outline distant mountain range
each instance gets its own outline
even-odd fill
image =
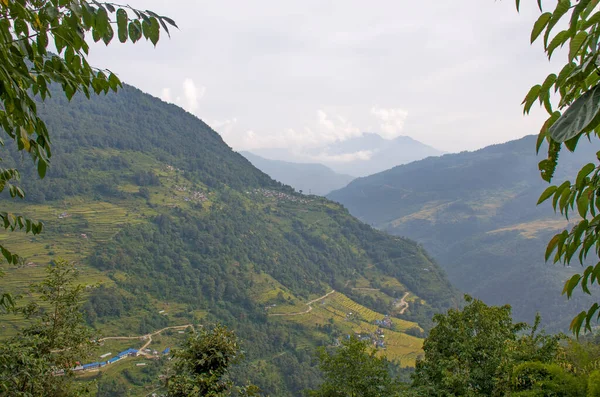
[[[391,140],[387,140],[375,133],[364,133],[362,136],[333,144],[324,147],[307,149],[301,152],[295,150],[274,148],[252,150],[252,153],[267,159],[303,163],[321,163],[338,173],[357,176],[365,176],[386,170],[398,165],[404,164],[432,156],[441,156],[443,152],[422,143],[407,136],[401,136]]]
[[[339,174],[327,167],[321,164],[311,163],[295,163],[284,161],[266,159],[249,152],[239,152],[256,167],[268,175],[275,180],[290,186],[297,191],[301,191],[305,194],[314,194],[323,196],[334,190],[340,189],[345,186],[355,178],[349,175]]]
[[[556,215],[549,204],[536,206],[537,199],[547,185],[539,176],[535,146],[536,137],[530,136],[519,140],[492,146],[473,152],[466,152],[427,159],[400,166],[365,178],[357,178],[345,188],[331,193],[328,197],[343,204],[358,218],[390,233],[408,237],[421,242],[447,272],[452,282],[460,289],[495,305],[511,303],[517,320],[532,321],[537,311],[541,312],[545,324],[552,329],[568,329],[570,319],[592,301],[579,293],[569,302],[561,293],[564,281],[580,268],[570,268],[544,263],[545,245],[553,234],[568,223],[560,215]],[[577,154],[561,153],[560,164],[555,180],[559,183],[567,177],[573,178],[582,165],[594,160],[598,145],[597,140],[592,144],[579,143]]]

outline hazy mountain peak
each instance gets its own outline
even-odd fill
[[[322,164],[312,163],[297,163],[279,160],[270,160],[247,151],[243,151],[239,153],[250,161],[253,165],[274,179],[280,182],[291,186],[298,191],[302,191],[307,194],[325,195],[334,190],[339,189],[345,186],[355,178],[353,176],[337,173],[330,168]]]
[[[444,152],[422,143],[408,136],[401,136],[388,140],[376,133],[366,132],[360,136],[340,142],[336,142],[323,147],[295,150],[283,148],[255,149],[252,153],[271,160],[281,160],[298,163],[321,163],[338,173],[357,176],[365,176],[386,170],[396,166],[429,157],[442,155]]]

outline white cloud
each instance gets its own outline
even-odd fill
[[[206,88],[204,87],[197,88],[195,83],[191,78],[186,78],[183,83],[183,90],[185,101],[184,108],[191,113],[193,113],[198,109],[199,105],[199,100],[205,95]]]
[[[448,151],[470,149],[537,132],[546,117],[542,112],[523,119],[520,103],[530,87],[550,73],[557,73],[566,57],[557,52],[549,63],[539,42],[531,46],[528,40],[532,26],[540,14],[535,2],[523,2],[521,12],[517,14],[512,1],[470,0],[444,1],[374,0],[372,7],[365,7],[364,0],[323,0],[287,1],[263,0],[259,8],[252,2],[233,0],[214,2],[150,0],[130,0],[131,6],[151,9],[177,20],[180,30],[172,30],[172,40],[161,40],[157,47],[141,45],[134,47],[93,45],[89,63],[117,71],[124,81],[161,97],[162,87],[170,87],[170,99],[206,120],[226,120],[235,115],[238,120],[227,141],[236,149],[247,141],[267,145],[308,145],[346,139],[361,131],[379,132],[387,137],[402,134]],[[410,115],[405,124],[403,114],[385,115],[378,108],[395,108],[399,102]],[[446,116],[466,111],[475,115],[466,122],[448,121]],[[196,80],[186,96],[180,84],[187,77]],[[210,96],[202,97],[201,79],[210,82]],[[247,137],[248,130],[254,131],[255,137]],[[375,113],[371,113],[374,104],[380,104]]]
[[[182,91],[183,97],[177,94],[173,100],[173,93],[170,87],[162,88],[160,97],[163,101],[176,104],[191,113],[195,113],[199,108],[199,103],[206,93],[206,88],[203,86],[197,87],[194,81],[187,77],[182,84]]]
[[[217,132],[224,137],[229,137],[234,133],[235,127],[238,121],[236,117],[232,118],[223,120],[215,120],[209,123],[212,128]]]
[[[351,153],[338,154],[332,155],[324,152],[317,155],[307,155],[308,158],[314,161],[330,163],[344,163],[351,162],[359,160],[364,161],[370,160],[373,154],[373,152],[369,150],[364,150]]]
[[[161,92],[161,94],[160,98],[164,101],[172,104],[171,91],[169,88],[163,88]]]
[[[359,136],[362,134],[361,130],[341,115],[337,114],[330,116],[323,110],[321,109],[317,111],[317,130],[321,138],[319,143],[325,144],[344,141],[353,137]]]
[[[316,148],[362,135],[361,129],[356,126],[341,115],[337,114],[330,115],[320,108],[316,113],[316,119],[314,125],[297,128],[286,128],[281,131],[271,132],[272,133],[262,131],[258,132],[253,129],[246,129],[245,132],[241,132],[244,128],[237,123],[237,118],[221,121],[214,121],[211,125],[231,146],[238,150],[247,150],[267,148],[284,148],[297,150],[309,148]]]
[[[408,115],[406,110],[399,108],[385,108],[373,107],[371,110],[371,114],[376,117],[379,123],[379,134],[386,139],[392,139],[401,135],[404,128],[404,125]]]
[[[318,110],[317,113],[318,121],[318,125],[322,127],[326,130],[332,132],[335,130],[335,126],[333,122],[329,119],[326,113],[322,110]]]

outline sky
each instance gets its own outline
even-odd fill
[[[546,116],[542,110],[534,110],[530,116],[523,116],[520,103],[531,86],[542,82],[548,73],[560,71],[561,58],[549,64],[540,44],[529,45],[530,28],[539,15],[535,0],[525,0],[520,14],[516,12],[514,0],[301,0],[201,0],[129,0],[130,5],[169,16],[177,22],[179,30],[173,29],[170,39],[164,34],[155,49],[149,42],[130,44],[93,45],[89,59],[93,65],[110,69],[125,82],[166,101],[177,104],[200,118],[221,134],[226,142],[237,151],[277,147],[291,149],[320,147],[360,136],[364,132],[375,132],[388,139],[405,135],[446,152],[471,150],[537,133]],[[550,7],[557,2],[549,0],[544,3]]]

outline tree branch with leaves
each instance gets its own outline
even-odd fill
[[[135,43],[143,38],[156,45],[159,40],[161,29],[169,35],[169,26],[177,27],[174,21],[149,10],[144,11],[114,3],[83,0],[0,0],[0,126],[6,136],[0,138],[0,145],[5,145],[5,137],[13,141],[19,151],[27,152],[36,165],[40,179],[45,176],[51,157],[51,138],[44,122],[37,114],[38,103],[51,95],[50,84],[59,84],[69,100],[79,91],[89,98],[92,93],[99,94],[118,90],[122,85],[118,77],[111,71],[92,67],[87,60],[90,50],[88,33],[94,42],[102,41],[108,46],[116,35],[121,43],[131,42]],[[0,225],[9,231],[22,230],[28,233],[37,234],[42,232],[43,224],[21,216],[0,211]],[[20,177],[18,170],[0,167],[0,193],[7,188],[12,197],[24,198],[25,194],[15,183]],[[19,263],[23,260],[4,245],[0,245],[0,252],[9,264]],[[12,298],[7,294],[1,294],[0,305],[7,308],[12,306]],[[49,52],[49,48],[54,48],[56,53]]]
[[[552,11],[545,11],[545,3],[541,0],[536,0],[541,14],[531,31],[531,43],[541,40],[549,60],[560,47],[567,49],[566,62],[559,72],[548,75],[540,84],[531,87],[523,102],[524,112],[528,113],[536,101],[545,109],[549,116],[539,132],[536,150],[540,151],[543,144],[547,144],[547,158],[538,163],[543,180],[552,183],[559,161],[559,153],[564,148],[574,153],[581,138],[597,140],[600,133],[600,21],[599,0],[561,0],[553,3]],[[577,259],[584,268],[582,273],[576,274],[565,283],[563,294],[570,298],[577,288],[590,295],[590,286],[600,283],[600,193],[600,151],[595,160],[582,167],[574,181],[568,180],[550,186],[541,194],[538,204],[550,200],[554,209],[569,219],[570,214],[575,211],[580,218],[571,229],[565,229],[551,238],[544,258],[568,265]],[[581,312],[573,319],[570,328],[578,336],[583,329],[590,331],[594,320],[600,318],[600,304],[594,303],[589,309]],[[518,11],[521,3],[517,0],[516,5]],[[592,260],[597,264],[586,266]],[[559,100],[553,102],[554,96]]]

